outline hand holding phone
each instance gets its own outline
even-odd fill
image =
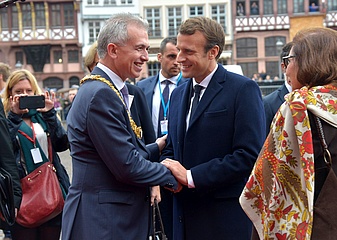
[[[19,109],[31,109],[44,108],[45,106],[45,96],[43,95],[34,95],[32,96],[21,96],[19,99]]]

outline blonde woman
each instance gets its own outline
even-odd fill
[[[34,76],[28,71],[23,69],[15,71],[9,76],[3,97],[4,109],[7,115],[11,140],[13,144],[14,155],[21,179],[51,158],[56,169],[61,188],[65,197],[70,184],[68,175],[65,169],[62,165],[56,152],[65,151],[68,147],[68,141],[66,133],[57,117],[56,112],[54,108],[55,94],[44,93],[45,99],[45,107],[36,109],[20,109],[19,105],[21,97],[26,96],[43,95]],[[27,228],[17,223],[15,223],[11,229],[13,240],[41,240],[45,239],[54,240],[58,240],[60,236],[61,226],[61,213],[59,215],[47,222],[35,228]],[[48,143],[47,136],[50,136],[51,144],[51,150],[48,150]],[[32,149],[38,149],[38,157],[31,152]]]

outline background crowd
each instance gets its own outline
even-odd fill
[[[206,17],[187,18],[181,25],[177,37],[163,39],[157,57],[162,67],[158,74],[138,82],[137,86],[128,83],[128,79],[139,78],[144,64],[149,60],[148,22],[131,14],[121,13],[112,16],[101,29],[97,40],[88,51],[84,62],[90,74],[81,79],[81,86],[71,86],[68,91],[59,94],[49,89],[40,89],[33,74],[24,69],[10,71],[8,65],[0,63],[1,92],[0,125],[1,141],[0,166],[9,171],[13,179],[16,215],[20,215],[20,208],[25,193],[20,181],[43,164],[52,161],[55,167],[60,189],[65,201],[63,211],[38,225],[26,226],[17,221],[12,227],[3,221],[1,225],[8,239],[21,240],[58,240],[62,234],[62,239],[148,239],[159,223],[153,224],[151,208],[155,201],[160,202],[164,224],[168,239],[182,240],[225,239],[323,239],[322,236],[337,236],[337,208],[332,204],[337,197],[331,190],[337,187],[336,167],[337,123],[337,33],[331,29],[315,28],[299,31],[291,42],[287,43],[280,54],[284,85],[263,99],[257,81],[273,81],[266,73],[255,74],[251,79],[228,71],[216,62],[224,48],[225,34],[220,24]],[[46,106],[39,108],[20,108],[20,98],[43,94]],[[58,153],[69,149],[72,159],[72,183]],[[258,11],[258,6],[253,2],[251,12]],[[66,122],[67,132],[61,122]]]

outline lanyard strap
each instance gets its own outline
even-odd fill
[[[165,121],[167,118],[167,114],[169,106],[170,100],[170,96],[169,98],[166,104],[165,105],[164,99],[161,88],[161,83],[158,77],[158,83],[160,96],[161,102],[163,109],[163,114]],[[176,85],[177,83],[177,87],[182,77],[182,75],[181,71],[178,77]]]
[[[19,133],[25,137],[31,142],[33,143],[35,149],[36,147],[36,136],[33,123],[32,122],[30,123],[31,127],[33,136],[33,138],[32,138],[27,134],[21,130],[18,130]]]

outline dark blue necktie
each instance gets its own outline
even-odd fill
[[[200,95],[200,93],[203,87],[200,85],[195,85],[194,88],[194,96],[191,109],[190,116],[190,123],[192,118],[192,117],[195,112],[196,109],[199,103]]]
[[[162,97],[164,101],[165,105],[165,107],[169,99],[169,86],[171,82],[172,81],[167,80],[163,80],[165,81],[161,82],[165,84],[165,86],[162,93]],[[161,133],[161,125],[160,123],[163,119],[164,121],[164,110],[162,102],[161,98],[160,101],[160,107],[158,119],[158,137],[164,136]]]

